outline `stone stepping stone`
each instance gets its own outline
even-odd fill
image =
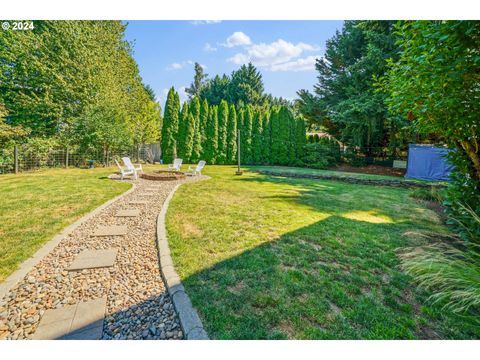
[[[75,259],[71,265],[67,269],[68,271],[72,271],[95,268],[110,267],[114,265],[118,249],[108,249],[106,250],[85,250],[80,253]]]
[[[107,226],[98,226],[93,235],[94,236],[122,236],[127,234],[127,226],[123,225],[111,225]]]
[[[145,191],[148,192],[156,192],[162,187],[148,187],[150,188],[146,188]]]
[[[139,215],[140,214],[140,210],[136,209],[127,209],[123,210],[119,210],[116,214],[115,216],[118,217],[135,217]]]
[[[142,200],[132,200],[134,201],[130,201],[129,204],[134,205],[144,205],[148,204],[148,201]]]
[[[36,340],[50,340],[54,339],[71,340],[97,340],[102,337],[107,298],[103,297],[85,302],[80,302],[74,305],[71,305],[56,309],[52,309],[46,310],[35,333],[32,338]]]
[[[157,194],[157,192],[142,192],[144,193],[140,193],[136,196],[144,197],[142,196],[153,196]]]

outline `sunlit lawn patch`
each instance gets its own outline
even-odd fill
[[[0,282],[17,268],[20,263],[35,253],[42,245],[65,227],[96,207],[127,190],[132,185],[111,181],[106,177],[116,170],[112,168],[106,169],[70,169],[53,169],[15,175],[0,175]]]
[[[427,209],[408,196],[408,190],[326,181],[273,177],[251,173],[236,177],[234,167],[207,166],[205,173],[213,179],[183,185],[174,196],[167,215],[167,228],[175,265],[195,306],[212,338],[227,339],[265,338],[270,339],[342,339],[476,338],[480,335],[478,328],[437,307],[430,306],[425,300],[428,295],[417,290],[411,278],[399,269],[398,250],[424,241],[421,237],[403,236],[406,231],[448,233],[434,212]]]

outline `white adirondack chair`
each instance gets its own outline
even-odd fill
[[[173,164],[168,164],[168,171],[180,171],[180,170],[183,160],[179,158],[175,158],[177,159],[174,159]]]
[[[124,164],[128,170],[134,170],[137,174],[138,172],[143,173],[143,169],[141,164],[133,164],[130,159],[129,157],[122,157],[122,160]]]
[[[121,180],[123,180],[125,176],[128,176],[133,175],[133,177],[136,181],[137,179],[137,173],[135,169],[132,169],[124,168],[120,165],[116,159],[114,160],[119,169],[121,176]]]
[[[206,161],[202,160],[195,166],[197,167],[191,167],[190,165],[186,173],[188,175],[193,175],[191,176],[200,175],[203,168],[206,164]]]

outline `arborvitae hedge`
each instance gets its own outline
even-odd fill
[[[168,95],[162,132],[162,150],[164,162],[172,162],[174,154],[182,159],[186,163],[206,160],[208,164],[235,164],[237,159],[237,129],[240,129],[241,143],[241,161],[244,165],[249,164],[300,165],[304,157],[304,150],[307,139],[305,129],[305,124],[302,118],[297,116],[286,106],[277,106],[270,109],[257,107],[251,105],[235,107],[222,100],[219,106],[209,106],[205,99],[201,104],[196,97],[189,103],[184,103],[180,113],[178,95],[172,88]]]

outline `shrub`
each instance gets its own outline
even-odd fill
[[[458,240],[452,244],[440,243],[412,249],[401,255],[403,268],[418,281],[420,286],[434,292],[429,298],[432,302],[441,304],[446,308],[463,315],[477,317],[480,309],[480,246],[472,240],[466,244]],[[480,216],[470,208],[464,206],[464,211],[471,217],[471,221],[480,226]]]
[[[303,162],[305,166],[312,168],[322,169],[329,168],[336,165],[340,162],[340,148],[338,144],[333,140],[326,138],[321,138],[318,143],[311,143],[304,146],[304,153]]]
[[[367,165],[367,158],[358,154],[358,152],[354,149],[350,147],[348,147],[344,153],[344,161],[348,164],[354,166],[363,166]]]

